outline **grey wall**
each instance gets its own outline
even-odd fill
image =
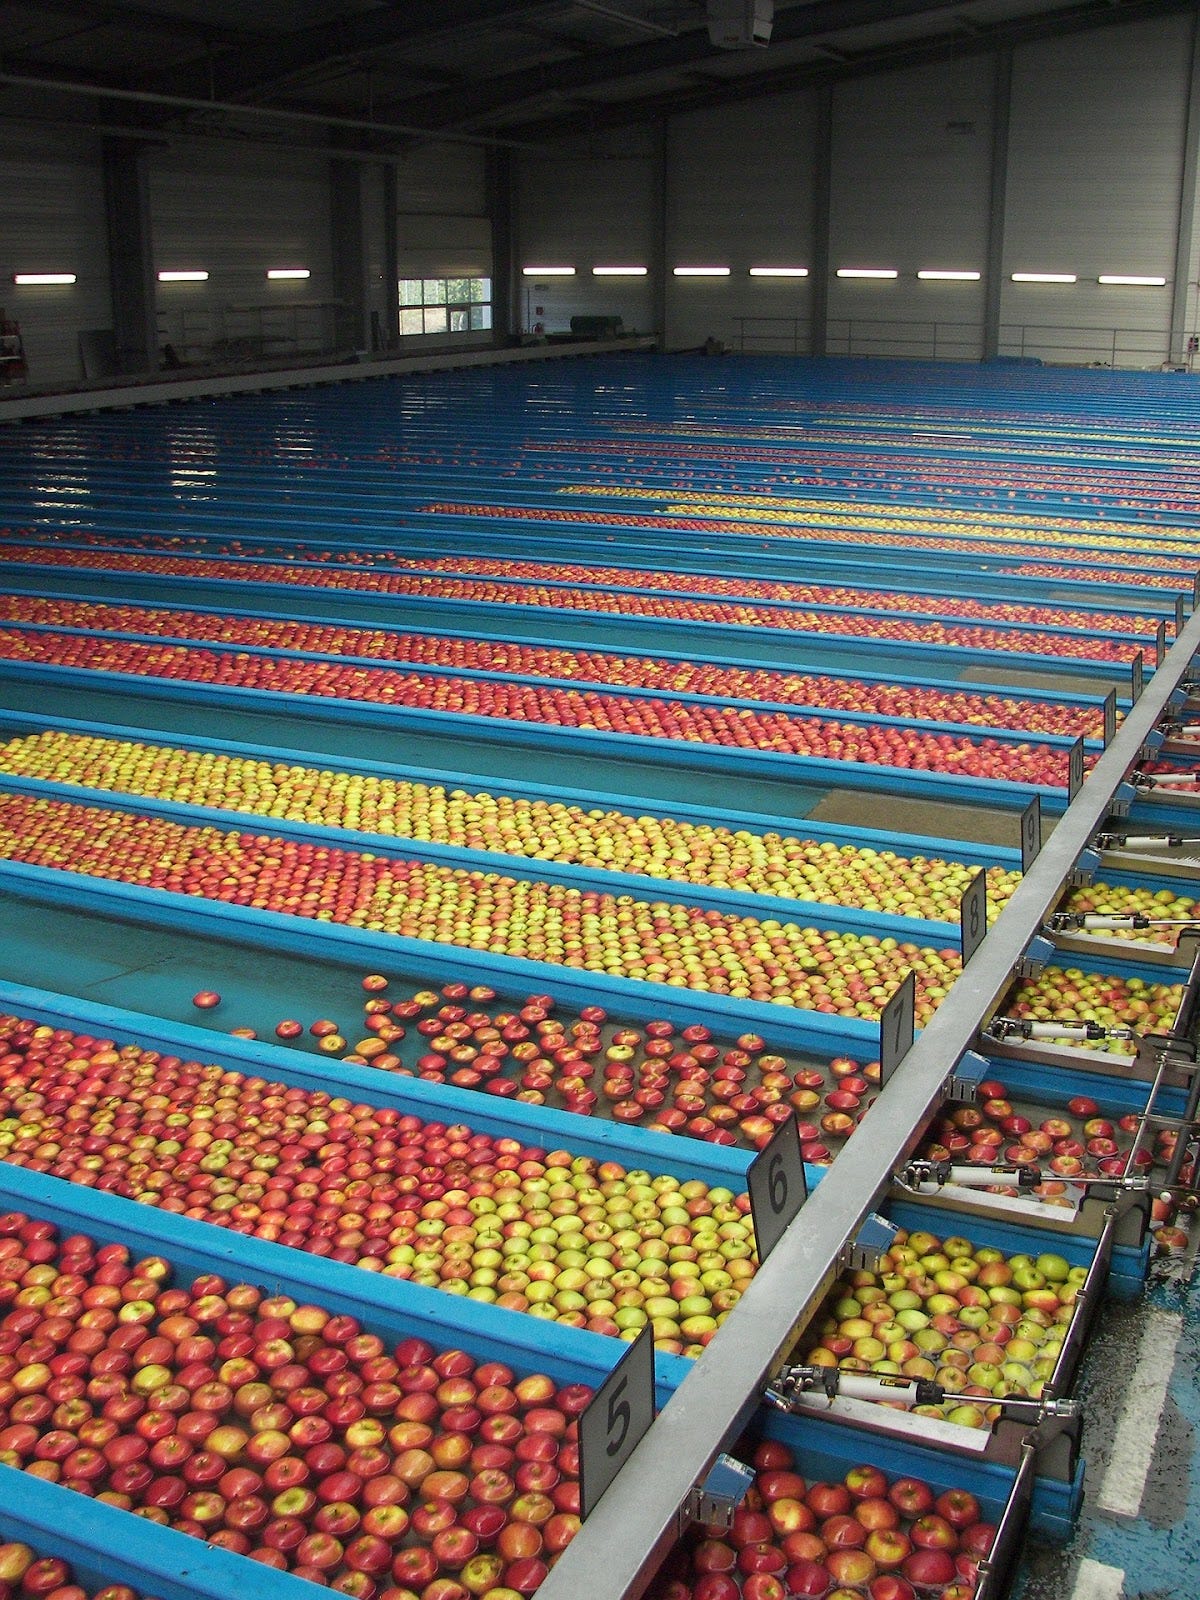
[[[1157,366],[1169,352],[1176,228],[1181,198],[1191,19],[1177,16],[1106,28],[1016,50],[1010,99],[1000,310],[1000,349],[1067,361],[1112,360],[1121,365]],[[985,284],[919,282],[922,267],[985,271],[992,195],[993,59],[981,56],[838,83],[832,91],[829,157],[828,350],[977,359],[984,350]],[[773,96],[676,118],[668,125],[665,183],[665,274],[640,291],[652,302],[657,287],[664,298],[666,343],[675,348],[697,345],[710,335],[750,348],[804,348],[810,335],[812,281],[750,279],[750,265],[821,266],[814,258],[819,99],[815,92]],[[549,249],[578,271],[569,291],[553,290],[555,306],[601,310],[608,290],[587,282],[591,261],[632,241],[654,239],[654,198],[642,220],[635,213],[636,185],[625,186],[622,205],[613,204],[611,179],[600,160],[587,172],[540,156],[522,159],[521,260],[528,261]],[[1068,287],[1013,284],[1012,271],[1074,271],[1081,281]],[[1110,272],[1166,277],[1162,289],[1103,287],[1095,279]],[[837,279],[838,267],[892,267],[899,277],[885,282]],[[678,279],[669,269],[686,264],[728,265],[728,279]]]
[[[0,130],[0,305],[8,318],[20,322],[32,382],[70,381],[79,375],[78,331],[112,326],[103,184],[99,140],[66,138],[43,130],[33,140],[21,129]],[[71,287],[16,287],[11,280],[16,272],[75,271],[79,281]]]
[[[628,328],[662,333],[669,347],[695,346],[711,335],[748,348],[808,348],[814,281],[750,278],[751,265],[828,268],[827,347],[832,352],[977,358],[983,352],[986,284],[929,284],[915,278],[922,266],[986,270],[991,204],[990,167],[995,116],[992,59],[982,56],[839,83],[829,92],[828,260],[817,260],[822,100],[816,91],[774,95],[675,118],[666,124],[513,155],[517,325],[563,330],[578,313],[619,314]],[[1182,194],[1192,19],[1175,15],[1018,48],[1013,57],[998,306],[1000,351],[1066,360],[1156,366],[1170,349],[1173,282],[1160,289],[1104,288],[1095,281],[1104,272],[1173,276],[1180,201],[1200,247],[1197,193]],[[328,338],[327,305],[333,298],[329,153],[195,140],[149,151],[149,191],[155,267],[206,267],[207,284],[157,286],[160,339],[201,352],[222,340],[258,338],[267,350],[311,349]],[[78,331],[112,326],[99,137],[0,129],[0,305],[23,325],[33,382],[71,382],[79,376]],[[396,164],[394,182],[363,181],[367,312],[388,307],[393,276],[492,275],[486,156],[481,146],[421,146]],[[75,270],[70,289],[17,289],[15,271]],[[1081,281],[1068,287],[1012,284],[1014,270],[1074,271]],[[899,277],[881,284],[837,279],[839,266],[894,267]],[[688,264],[728,265],[728,278],[677,279],[670,268]],[[522,279],[522,265],[573,265],[571,279]],[[646,278],[594,278],[594,265],[646,265]],[[267,267],[306,265],[308,282],[268,284]],[[396,263],[387,224],[394,192]],[[1198,316],[1195,291],[1188,289],[1188,323]],[[1200,279],[1194,248],[1186,279]]]
[[[659,142],[654,135],[638,129],[620,138],[590,144],[587,150],[567,148],[519,160],[516,211],[520,243],[518,277],[522,266],[574,265],[574,279],[522,277],[519,286],[518,326],[527,331],[540,320],[548,331],[566,331],[574,314],[618,315],[629,330],[646,331],[654,327],[655,276],[594,279],[593,266],[653,265],[659,227],[658,176]]]

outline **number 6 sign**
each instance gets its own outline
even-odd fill
[[[795,1116],[791,1114],[747,1169],[747,1183],[756,1243],[760,1263],[765,1260],[795,1216],[807,1197],[806,1179],[798,1126]]]

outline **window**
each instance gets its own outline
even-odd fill
[[[488,330],[492,328],[491,278],[464,277],[460,278],[424,278],[399,280],[400,335],[451,333]]]

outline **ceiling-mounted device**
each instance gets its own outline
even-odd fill
[[[770,41],[773,22],[774,0],[707,0],[707,18],[710,41],[716,47],[726,49],[742,49],[766,46]]]

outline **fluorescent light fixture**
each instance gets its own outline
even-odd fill
[[[183,270],[171,271],[159,271],[157,275],[159,282],[199,282],[208,281],[209,273],[204,270]]]
[[[1151,286],[1158,287],[1165,286],[1166,278],[1158,276],[1144,276],[1112,274],[1098,276],[1098,282],[1102,285],[1140,286]]]
[[[892,280],[898,278],[898,271],[893,269],[857,268],[842,268],[837,270],[837,278],[858,279]]]
[[[546,266],[526,266],[522,268],[523,276],[530,277],[574,276],[576,269],[572,266],[560,266],[548,265]]]
[[[753,277],[778,278],[806,278],[809,274],[808,267],[762,266],[749,268],[749,275]]]
[[[594,276],[610,277],[627,276],[645,277],[649,269],[645,266],[631,265],[629,266],[595,266],[591,269]]]
[[[16,273],[13,277],[14,284],[20,286],[36,286],[69,285],[75,284],[77,280],[77,275],[73,273]]]
[[[917,279],[925,281],[979,281],[981,277],[980,271],[961,270],[923,269],[917,272]]]
[[[1039,273],[1029,272],[1015,272],[1010,275],[1013,282],[1030,283],[1075,284],[1078,276],[1074,274]]]
[[[673,270],[673,276],[692,277],[729,277],[731,269],[727,266],[675,266]]]
[[[266,278],[271,281],[292,280],[307,280],[310,276],[310,270],[306,268],[281,268],[277,269],[267,269]]]

